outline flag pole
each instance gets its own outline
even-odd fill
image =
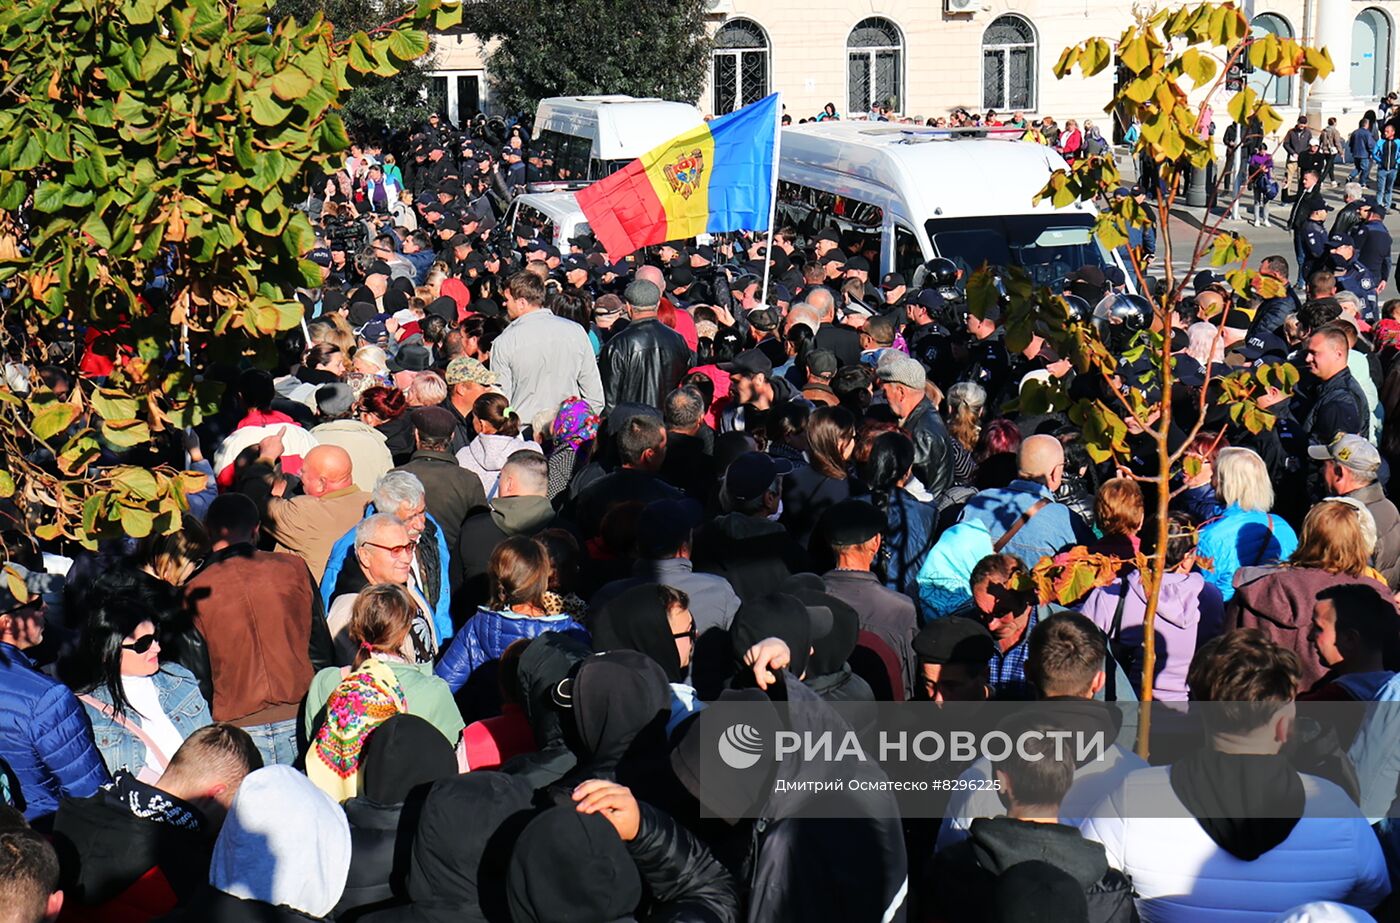
[[[777,194],[782,128],[782,111],[781,94],[779,91],[775,106],[775,117],[776,121],[772,165],[772,175],[770,193],[770,204],[761,299],[764,304],[768,304],[768,296],[776,218]]]

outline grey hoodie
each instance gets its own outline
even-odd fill
[[[455,454],[459,464],[479,476],[488,501],[496,496],[500,471],[511,454],[521,450],[542,451],[537,444],[519,437],[481,433],[468,445]]]

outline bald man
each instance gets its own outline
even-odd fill
[[[977,521],[986,526],[997,551],[1015,555],[1030,569],[1043,557],[1051,556],[1071,546],[1092,541],[1094,536],[1085,523],[1066,506],[1053,500],[1054,494],[1063,483],[1065,451],[1058,439],[1049,435],[1035,435],[1023,440],[1018,456],[1018,476],[1006,488],[994,488],[981,491],[969,500],[961,517],[962,521]]]
[[[855,329],[836,323],[836,297],[830,289],[819,286],[804,293],[804,301],[819,314],[821,322],[815,340],[817,347],[829,350],[836,355],[841,366],[859,364],[861,350],[859,334]]]
[[[337,539],[355,526],[363,517],[370,495],[354,485],[352,458],[342,447],[331,445],[318,445],[304,456],[301,474],[302,496],[283,497],[287,484],[275,470],[284,448],[280,434],[274,434],[259,442],[259,458],[241,474],[237,489],[252,498],[260,507],[263,533],[276,541],[275,551],[294,553],[304,559],[317,583],[321,580],[332,548]]]

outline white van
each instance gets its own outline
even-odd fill
[[[1116,256],[1101,247],[1092,232],[1097,210],[1088,202],[1057,209],[1047,200],[1031,203],[1055,170],[1067,166],[1059,154],[1046,146],[1018,140],[1019,131],[966,131],[858,121],[826,122],[784,128],[781,139],[777,227],[792,226],[805,237],[834,226],[844,232],[867,234],[867,252],[879,257],[871,260],[872,276],[898,270],[913,286],[921,283],[923,263],[937,256],[949,258],[967,272],[984,264],[1020,266],[1039,284],[1054,286],[1083,265],[1121,265]]]
[[[543,150],[553,161],[555,178],[574,185],[582,185],[609,175],[663,142],[701,124],[703,120],[700,110],[692,104],[619,95],[546,98],[539,103],[534,123],[533,148]]]
[[[517,196],[510,205],[502,222],[512,236],[543,240],[552,244],[563,253],[568,253],[570,238],[590,232],[590,228],[572,192],[552,192],[548,193],[528,193]]]

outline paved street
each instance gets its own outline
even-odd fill
[[[1264,229],[1252,226],[1252,194],[1245,192],[1239,202],[1239,220],[1225,219],[1220,225],[1220,230],[1238,232],[1251,241],[1255,249],[1249,265],[1256,268],[1259,258],[1274,254],[1283,255],[1288,259],[1291,269],[1296,271],[1292,234],[1285,226],[1293,203],[1270,202],[1270,225]],[[1185,272],[1192,264],[1192,250],[1203,222],[1213,225],[1226,209],[1222,206],[1208,213],[1204,207],[1189,208],[1179,204],[1173,209],[1170,230],[1173,246],[1173,267],[1178,273]],[[1324,183],[1323,194],[1334,210],[1341,208],[1343,183],[1339,181],[1335,187]],[[1400,236],[1400,216],[1393,207],[1387,217],[1386,223],[1393,236]],[[1133,166],[1129,159],[1119,154],[1119,168],[1127,182],[1134,175]],[[1159,262],[1153,266],[1150,275],[1162,276],[1165,268],[1159,261],[1166,251],[1159,240],[1158,250]],[[1351,165],[1338,165],[1336,173],[1340,180],[1350,172]],[[1282,186],[1285,172],[1280,164],[1276,171],[1276,178]],[[1394,293],[1395,280],[1386,280],[1388,292]],[[1374,181],[1367,189],[1368,194],[1375,195]],[[1228,202],[1228,194],[1222,189],[1222,202]],[[1208,247],[1211,240],[1207,237],[1202,240],[1202,246]],[[1209,266],[1207,257],[1201,261],[1201,268]],[[1177,202],[1185,201],[1182,195]]]

